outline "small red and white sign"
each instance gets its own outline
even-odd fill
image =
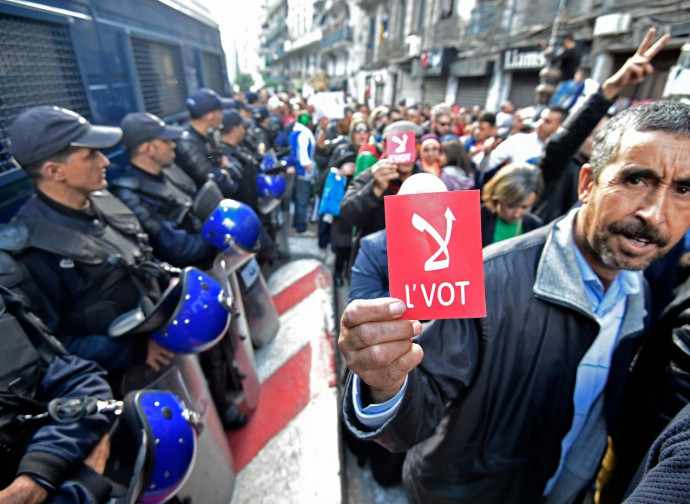
[[[405,302],[407,310],[402,318],[410,320],[422,320],[456,318],[473,318],[486,316],[481,235],[479,190],[389,196],[384,199],[385,209],[390,291],[390,295]]]
[[[408,131],[406,132],[389,134],[386,138],[386,157],[390,162],[401,164],[413,163],[415,159],[415,148],[416,140],[414,131]]]

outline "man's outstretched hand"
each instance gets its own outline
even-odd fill
[[[616,97],[626,86],[639,84],[644,81],[646,77],[652,74],[654,70],[651,61],[656,54],[662,49],[670,38],[669,34],[663,35],[657,42],[652,45],[651,44],[657,32],[656,28],[650,28],[634,55],[627,60],[617,72],[603,83],[602,87],[602,91],[605,97],[610,100]]]
[[[369,386],[368,397],[370,403],[382,403],[394,396],[401,388],[408,373],[421,362],[424,350],[417,344],[412,342],[413,338],[422,332],[421,322],[398,319],[405,311],[405,306],[402,301],[392,298],[381,298],[371,300],[355,300],[345,308],[341,321],[341,328],[338,346],[348,364],[349,369],[359,376],[363,382]]]

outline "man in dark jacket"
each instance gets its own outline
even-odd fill
[[[120,122],[123,133],[122,142],[130,157],[130,165],[116,174],[110,185],[111,191],[133,211],[151,240],[156,256],[178,267],[196,265],[204,269],[218,251],[201,236],[202,217],[194,215],[192,207],[197,191],[194,181],[175,164],[175,142],[182,134],[182,128],[166,125],[160,118],[148,113],[130,113]]]
[[[119,200],[106,191],[105,170],[110,161],[97,149],[115,145],[121,138],[121,129],[93,125],[74,112],[56,107],[44,106],[26,110],[9,126],[10,153],[36,184],[36,192],[19,211],[13,223],[5,228],[0,246],[10,250],[27,269],[37,286],[30,303],[49,328],[73,354],[98,363],[109,372],[111,384],[118,384],[118,378],[132,366],[145,363],[154,370],[169,363],[173,355],[149,337],[127,337],[113,338],[108,335],[109,324],[118,316],[137,307],[141,299],[158,296],[168,283],[167,273],[153,258],[147,237],[134,214]]]
[[[353,372],[346,386],[344,412],[346,426],[362,439],[372,439],[395,451],[409,449],[405,464],[404,480],[411,502],[522,503],[527,502],[574,503],[593,480],[606,447],[607,432],[614,419],[629,365],[643,335],[646,311],[642,269],[669,250],[684,235],[690,222],[690,171],[685,160],[690,153],[690,107],[669,101],[634,107],[611,120],[597,139],[590,164],[582,167],[578,194],[583,205],[552,225],[485,249],[484,262],[487,318],[433,321],[424,331],[417,321],[396,320],[406,309],[400,300],[356,301],[347,307],[342,318],[339,346]],[[649,33],[634,56],[626,78],[633,83],[652,71],[649,62],[668,37],[650,47],[654,32]]]
[[[22,282],[21,268],[5,252],[0,252],[0,326],[5,350],[2,358],[0,386],[0,443],[3,453],[0,463],[0,502],[39,503],[43,502],[92,504],[108,502],[112,486],[102,475],[109,452],[109,440],[106,433],[110,420],[103,414],[90,414],[76,421],[65,423],[50,420],[19,421],[20,415],[39,415],[44,412],[49,401],[60,398],[80,399],[91,396],[100,400],[113,399],[103,370],[95,364],[67,354],[61,344],[46,331],[41,321],[29,311],[18,292],[8,289]]]
[[[176,143],[176,157],[177,163],[194,181],[199,189],[212,174],[224,196],[228,198],[232,197],[237,188],[237,180],[241,174],[233,171],[227,160],[223,159],[217,135],[222,124],[222,106],[220,97],[212,90],[205,88],[201,88],[193,93],[187,100],[187,104],[190,115],[190,120],[183,133]]]

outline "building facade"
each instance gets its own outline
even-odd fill
[[[545,65],[544,49],[550,42],[558,44],[565,33],[572,34],[583,57],[582,63],[592,67],[592,77],[602,82],[632,54],[650,26],[671,34],[671,40],[654,61],[655,75],[642,85],[628,91],[624,99],[631,101],[660,98],[671,67],[678,58],[680,49],[690,33],[690,4],[682,1],[584,0],[318,0],[311,4],[312,19],[311,38],[283,43],[283,56],[267,61],[267,72],[284,73],[287,68],[299,68],[302,81],[316,77],[325,89],[343,89],[355,99],[370,105],[422,102],[432,104],[443,102],[471,107],[475,104],[496,111],[503,100],[511,100],[518,108],[534,104],[540,71]],[[301,63],[285,66],[285,60],[294,56]],[[294,82],[287,90],[301,90]],[[287,5],[294,0],[277,0]]]

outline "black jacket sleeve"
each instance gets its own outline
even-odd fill
[[[212,163],[207,153],[204,145],[198,142],[187,133],[183,137],[177,140],[176,155],[176,164],[182,168],[194,181],[199,188],[207,181],[208,174],[213,173],[217,167]]]
[[[564,168],[609,109],[613,105],[612,101],[605,99],[601,90],[590,96],[583,106],[578,109],[573,115],[569,116],[559,130],[554,133],[546,144],[543,153],[538,162],[538,166],[542,169],[545,185],[558,180],[563,172]]]
[[[690,405],[687,405],[667,426],[654,443],[649,452],[643,476],[632,492],[623,504],[653,504],[661,502],[679,504],[687,502],[690,488],[687,471],[690,464]]]
[[[155,207],[144,200],[134,191],[124,188],[113,188],[113,193],[127,205],[135,214],[146,232],[151,238],[155,253],[157,257],[178,267],[184,267],[196,264],[209,258],[216,253],[216,249],[210,244],[198,233],[191,233],[177,227],[176,223],[165,219],[163,215],[159,213]]]
[[[115,186],[111,188],[111,192],[128,206],[136,216],[145,231],[151,238],[155,239],[161,231],[160,217],[152,206],[142,199],[138,193],[130,189]]]
[[[360,227],[366,227],[371,221],[372,213],[379,211],[383,208],[384,201],[383,197],[389,193],[387,189],[380,198],[374,192],[374,187],[376,183],[370,168],[355,178],[348,187],[341,203],[341,217],[348,225]]]
[[[569,201],[571,197],[568,187],[578,182],[569,180],[569,177],[577,178],[577,174],[570,170],[570,166],[573,162],[573,158],[582,144],[591,133],[613,103],[605,98],[600,90],[592,95],[574,114],[568,117],[563,125],[550,137],[538,162],[544,178],[544,189],[541,197],[535,206],[533,213],[542,218],[544,222],[549,222],[566,211],[575,202]]]
[[[109,420],[104,414],[88,415],[78,422],[62,423],[52,422],[40,428],[34,435],[19,465],[17,475],[25,475],[42,480],[53,488],[59,487],[66,477],[79,466],[97,444],[108,428]],[[97,364],[72,356],[57,356],[52,359],[40,386],[40,400],[47,402],[56,398],[79,398],[90,396],[105,400],[112,399],[113,394],[105,378],[105,372]]]

